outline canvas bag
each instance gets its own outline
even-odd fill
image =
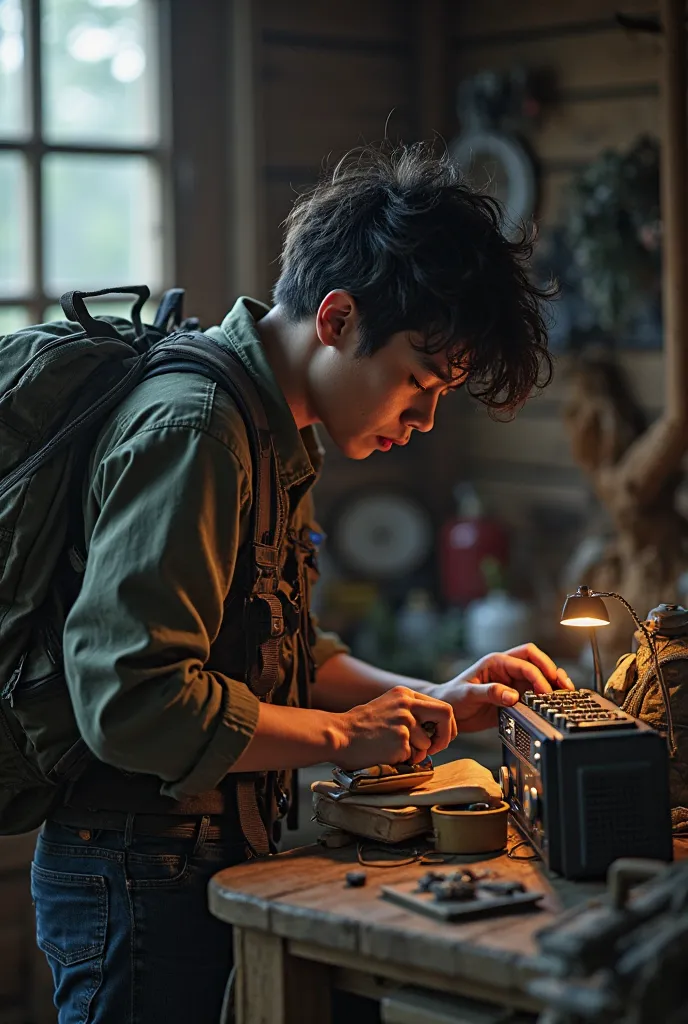
[[[672,822],[674,832],[688,832],[688,610],[678,605],[661,604],[649,612],[645,624],[656,644],[659,662],[669,691],[676,743],[676,755],[669,760],[669,773]],[[650,648],[642,631],[638,630],[635,635],[638,645],[637,652],[624,655],[619,660],[605,687],[605,695],[629,714],[641,719],[663,734],[667,731],[665,708]]]
[[[78,732],[61,665],[61,637],[53,628],[54,612],[61,621],[78,591],[84,556],[79,550],[81,480],[89,448],[108,414],[147,376],[180,371],[202,373],[231,393],[245,422],[254,465],[252,590],[244,608],[248,668],[246,681],[260,698],[269,695],[277,680],[280,640],[286,627],[279,595],[279,523],[276,511],[284,505],[267,418],[255,388],[240,364],[208,337],[195,331],[197,321],[181,322],[183,290],[171,289],[163,298],[153,325],[142,325],[140,312],[150,293],[145,286],[68,293],[60,299],[67,320],[29,327],[0,339],[0,835],[26,832],[38,826],[61,797],[64,787],[79,777],[93,757]],[[22,669],[33,631],[39,629],[56,671],[36,692],[18,699]],[[135,294],[130,320],[116,317],[92,318],[83,299],[102,294]],[[55,599],[67,606],[55,610]],[[276,487],[279,500],[270,500]]]

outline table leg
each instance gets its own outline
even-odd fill
[[[331,969],[326,965],[290,955],[285,940],[266,932],[234,926],[234,956],[237,969],[235,1003],[236,1024],[331,1024]]]

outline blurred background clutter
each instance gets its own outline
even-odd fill
[[[296,194],[348,149],[367,142],[437,138],[474,181],[504,200],[507,232],[522,218],[537,229],[534,274],[559,279],[562,292],[549,311],[556,364],[554,383],[505,425],[460,393],[441,406],[434,432],[362,462],[349,462],[331,446],[315,498],[322,535],[317,611],[324,626],[338,630],[358,655],[393,670],[443,681],[486,653],[532,639],[548,650],[581,685],[592,681],[586,637],[558,626],[564,595],[581,583],[622,592],[642,616],[659,601],[687,601],[686,514],[688,498],[681,452],[665,465],[652,502],[623,502],[625,464],[664,407],[660,184],[659,57],[663,41],[651,0],[378,0],[0,0],[0,334],[61,315],[58,298],[65,289],[146,283],[156,299],[170,285],[186,288],[186,311],[207,326],[219,322],[239,293],[267,300],[277,275],[282,223]],[[50,1021],[49,992],[34,950],[24,878],[31,845],[19,840],[0,845],[0,1024]],[[632,622],[617,611],[612,630],[599,632],[606,676],[631,642]],[[92,305],[94,311],[125,313],[127,306],[109,299]]]

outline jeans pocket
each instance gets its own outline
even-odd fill
[[[56,1006],[69,1015],[59,1017],[66,1024],[88,1024],[93,999],[101,985],[108,916],[108,895],[105,877],[47,870],[34,863],[31,867],[31,891],[36,910],[37,944],[46,956],[54,977]]]
[[[172,888],[184,885],[190,877],[189,858],[186,852],[182,852],[178,847],[191,845],[188,843],[178,844],[169,844],[166,849],[155,843],[140,839],[135,839],[126,856],[127,885],[132,889],[143,888]],[[153,852],[156,848],[159,852]]]

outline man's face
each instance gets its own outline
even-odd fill
[[[461,385],[466,375],[450,370],[445,354],[429,355],[413,347],[420,342],[420,336],[408,331],[401,331],[391,336],[387,344],[372,356],[356,356],[361,337],[356,316],[343,318],[334,315],[328,324],[335,327],[330,338],[327,324],[323,332],[326,339],[311,376],[311,399],[318,418],[346,457],[363,460],[376,450],[389,451],[395,444],[406,445],[414,429],[426,432],[432,429],[439,399]]]

